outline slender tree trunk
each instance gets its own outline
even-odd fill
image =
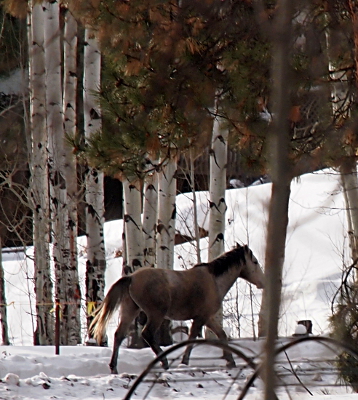
[[[52,224],[53,257],[55,273],[55,295],[61,306],[60,345],[77,345],[80,335],[78,322],[74,317],[76,316],[77,304],[73,302],[73,294],[76,288],[76,284],[71,273],[70,258],[70,238],[68,226],[68,209],[67,200],[66,161],[65,139],[63,122],[62,73],[60,15],[60,7],[57,0],[46,4],[45,43],[46,78],[47,79],[46,92],[49,163],[50,189],[50,201]]]
[[[340,168],[340,172],[346,207],[347,219],[349,223],[349,227],[348,231],[351,253],[352,260],[356,260],[358,257],[358,184],[356,163],[353,157],[352,157],[350,165],[351,166],[345,165]],[[358,280],[358,271],[355,278]]]
[[[177,160],[173,157],[163,166],[158,177],[158,211],[157,234],[157,264],[158,268],[173,269],[174,259],[175,228],[176,214],[176,179],[175,175],[177,167]]]
[[[87,244],[86,283],[87,322],[88,327],[92,320],[91,312],[104,300],[105,276],[105,270],[106,266],[104,240],[103,234],[104,214],[104,205],[103,174],[97,170],[89,167],[86,176],[86,222]],[[101,56],[94,33],[87,28],[85,34],[84,59],[84,115],[85,135],[89,138],[91,134],[101,129],[101,113],[94,93],[100,88]]]
[[[34,335],[34,344],[49,345],[54,344],[53,327],[53,316],[51,312],[53,308],[52,289],[52,282],[50,274],[50,260],[49,251],[50,229],[49,200],[48,173],[47,132],[46,126],[45,69],[44,26],[45,19],[42,5],[30,0],[29,37],[29,73],[30,95],[30,115],[31,137],[30,170],[31,174],[30,185],[30,194],[33,210],[34,273],[35,279],[36,305],[36,320],[37,326]]]
[[[200,239],[200,235],[198,222],[197,203],[197,199],[195,187],[195,167],[194,160],[195,162],[193,148],[191,147],[189,151],[190,163],[190,182],[193,199],[193,213],[194,223],[195,241],[196,245],[197,263],[201,263],[201,256]]]
[[[227,207],[225,199],[226,183],[227,158],[228,136],[228,129],[223,126],[223,122],[219,117],[215,117],[214,121],[211,147],[210,154],[210,182],[209,193],[210,199],[209,236],[209,250],[208,257],[209,261],[213,260],[224,252],[225,248],[224,243],[225,221],[225,215]]]
[[[80,318],[81,296],[78,273],[77,235],[78,233],[78,202],[77,198],[78,194],[77,169],[76,159],[68,142],[65,140],[64,146],[65,154],[65,160],[64,171],[67,187],[67,201],[68,219],[67,226],[69,238],[69,263],[66,270],[67,282],[72,283],[67,292],[67,299],[69,303],[69,313],[72,327],[69,336],[69,342],[81,343],[81,323]],[[73,138],[76,134],[76,106],[77,84],[77,23],[70,11],[67,8],[65,16],[64,35],[63,39],[64,53],[64,88],[63,101],[64,123],[65,134]]]
[[[141,218],[142,202],[142,195],[141,186],[139,180],[133,180],[129,178],[123,180],[124,204],[124,227],[126,242],[127,271],[124,270],[125,274],[132,273],[143,266],[144,260],[143,250],[144,248],[143,234]]]
[[[158,176],[157,172],[154,172],[146,176],[144,183],[144,188],[143,193],[144,197],[143,214],[143,219],[142,226],[143,224],[144,244],[144,266],[149,267],[154,267],[156,264],[156,224],[158,212]]]
[[[221,255],[225,250],[224,236],[225,230],[225,215],[227,207],[225,199],[227,162],[228,136],[228,130],[223,121],[217,114],[214,120],[211,146],[210,153],[210,177],[209,194],[210,198],[209,203],[210,207],[209,216],[209,239],[208,260],[211,261]],[[221,308],[216,315],[215,318],[220,325],[223,326],[223,310]],[[207,330],[206,337],[216,337],[211,332]],[[218,113],[219,109],[217,103],[215,112]]]
[[[124,197],[124,215],[123,219],[124,225],[124,235],[125,239],[122,247],[125,248],[125,263],[123,267],[123,273],[126,275],[134,272],[143,266],[144,262],[144,240],[141,217],[142,203],[142,193],[140,181],[136,179],[127,178],[122,181]],[[142,312],[139,317],[135,319],[130,328],[128,333],[129,341],[129,347],[134,348],[140,348],[147,347],[141,336],[141,332],[146,321],[145,315]]]
[[[4,272],[2,262],[2,241],[0,236],[0,313],[1,331],[1,335],[2,345],[10,345],[9,337],[8,335],[7,312],[6,298],[5,291],[5,283]]]
[[[265,266],[266,285],[264,292],[265,317],[264,322],[266,337],[263,376],[265,385],[264,396],[265,400],[276,400],[275,390],[275,346],[278,333],[278,322],[281,299],[282,281],[282,271],[285,255],[286,236],[288,221],[288,212],[291,176],[290,172],[289,155],[290,142],[289,119],[290,104],[288,100],[290,97],[289,72],[289,55],[293,6],[291,0],[279,0],[274,35],[274,48],[272,69],[273,87],[272,97],[274,106],[273,111],[274,119],[270,145],[270,170],[272,178],[272,191],[269,212]]]
[[[157,234],[157,268],[172,269],[174,268],[175,227],[176,217],[176,190],[177,186],[176,179],[177,161],[176,157],[171,157],[159,173],[158,178],[158,211]],[[169,345],[173,343],[171,332],[171,322],[168,320],[164,320],[158,333],[158,340],[161,345]]]

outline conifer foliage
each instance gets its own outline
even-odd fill
[[[143,164],[148,158],[164,160],[171,155],[168,149],[176,148],[184,151],[191,145],[197,146],[210,145],[204,130],[212,123],[212,111],[218,87],[222,90],[222,111],[227,118],[229,109],[235,104],[236,119],[244,114],[257,115],[257,98],[265,95],[268,66],[268,45],[262,37],[253,17],[253,9],[251,3],[242,1],[226,2],[219,1],[203,2],[195,1],[167,2],[153,0],[146,2],[137,1],[123,2],[107,0],[99,4],[85,1],[73,1],[70,6],[86,23],[95,24],[105,57],[104,76],[100,94],[106,124],[102,133],[93,137],[86,154],[94,164],[111,172],[120,170],[132,174],[140,174],[144,169]],[[259,85],[255,78],[255,74],[260,75]],[[254,59],[255,67],[247,65]]]

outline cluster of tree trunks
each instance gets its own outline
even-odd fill
[[[79,95],[77,88],[77,40],[78,34],[76,21],[68,9],[62,17],[60,1],[40,3],[36,2],[29,2],[28,26],[29,58],[30,118],[29,131],[31,135],[30,162],[31,181],[30,188],[33,216],[33,232],[37,326],[34,336],[34,343],[43,345],[54,344],[54,302],[60,306],[61,314],[59,343],[63,345],[75,345],[81,342],[80,310],[82,297],[78,277],[77,255],[78,209],[80,189],[77,177],[77,168],[73,150],[66,139],[66,135],[75,135],[77,128],[77,114],[82,111],[76,109],[77,99]],[[85,184],[86,223],[87,245],[86,301],[88,314],[99,305],[104,297],[104,283],[105,257],[103,231],[103,173],[88,167]],[[101,58],[95,36],[90,30],[86,30],[84,52],[83,90],[85,127],[85,135],[89,136],[100,127],[100,114],[94,92],[99,88],[101,65]],[[53,269],[55,278],[53,291],[51,274]]]

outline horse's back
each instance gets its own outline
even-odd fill
[[[162,269],[144,268],[135,272],[132,276],[132,280],[130,288],[130,295],[139,307],[143,309],[146,313],[155,312],[161,313],[172,319],[183,320],[191,319],[199,315],[210,314],[221,305],[216,296],[216,288],[212,276],[203,268],[195,268],[184,271],[177,271]]]

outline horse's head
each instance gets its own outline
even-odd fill
[[[251,283],[256,285],[258,289],[263,289],[265,285],[265,278],[264,273],[257,259],[251,250],[247,245],[243,246],[245,260],[245,264],[242,269],[240,277],[244,279]]]

